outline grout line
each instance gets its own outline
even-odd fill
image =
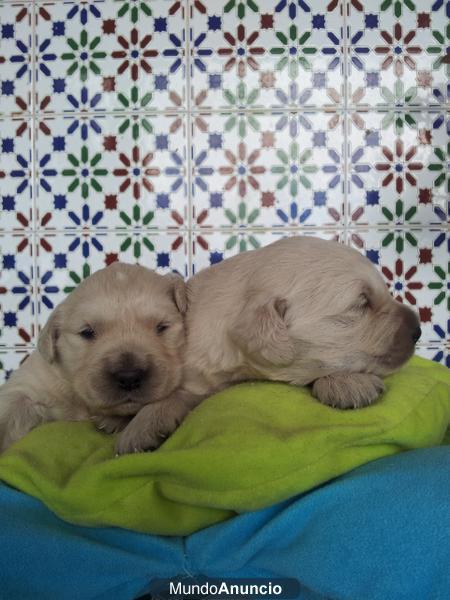
[[[348,108],[348,85],[349,79],[348,72],[349,72],[347,60],[349,55],[348,49],[347,28],[347,10],[349,6],[348,0],[343,0],[341,5],[343,12],[342,24],[343,30],[343,82],[344,88],[343,99],[344,103],[343,126],[344,127],[343,138],[344,149],[343,154],[343,204],[343,214],[345,234],[344,236],[345,244],[349,245],[348,226],[349,211],[348,208],[350,183],[348,179],[349,173],[349,164],[350,156],[348,128],[350,122]]]
[[[31,155],[31,166],[32,170],[31,179],[31,187],[32,233],[31,237],[32,257],[33,279],[33,299],[32,297],[34,331],[33,332],[33,338],[37,339],[39,323],[38,314],[38,303],[39,299],[38,290],[38,271],[39,267],[38,262],[37,205],[37,175],[36,152],[36,34],[36,6],[33,2],[31,9],[31,16],[32,20],[31,27],[31,50],[32,54],[31,59]]]
[[[105,234],[112,233],[119,236],[125,235],[129,232],[137,232],[153,234],[178,235],[191,231],[207,233],[234,232],[244,233],[249,230],[253,233],[272,231],[278,233],[285,231],[298,231],[304,233],[318,231],[377,231],[381,232],[392,231],[415,231],[448,232],[450,227],[445,223],[438,225],[416,225],[406,224],[393,226],[389,224],[379,225],[350,224],[346,226],[343,224],[306,225],[289,225],[249,226],[244,228],[237,226],[198,226],[173,228],[131,227],[116,228],[112,227],[98,228],[90,228],[76,227],[68,229],[60,228],[43,228],[16,230],[6,230],[0,231],[0,237],[12,236],[16,237],[34,234],[44,236],[63,234],[69,236],[83,234]]]
[[[192,273],[192,265],[193,261],[192,250],[193,207],[194,203],[193,197],[192,180],[192,122],[191,99],[191,71],[190,48],[190,0],[185,0],[185,8],[186,12],[185,17],[185,51],[186,55],[185,59],[186,67],[185,87],[186,107],[187,111],[186,118],[186,122],[187,132],[186,130],[187,162],[187,174],[186,172],[187,186],[188,216],[187,222],[188,226],[187,238],[188,247],[187,251],[188,267],[187,277],[191,277]]]
[[[365,113],[376,113],[383,114],[392,112],[413,114],[428,113],[445,113],[450,111],[450,103],[438,105],[426,105],[414,107],[388,105],[381,107],[374,106],[360,107],[354,107],[350,104],[337,106],[315,105],[300,107],[295,105],[278,107],[250,107],[232,108],[228,107],[204,108],[183,108],[120,110],[108,110],[58,111],[40,112],[37,107],[34,114],[40,119],[71,118],[78,117],[99,117],[114,116],[118,117],[139,115],[177,117],[189,114],[194,115],[213,116],[229,114],[245,114],[268,115],[288,113],[301,114],[319,113],[332,114],[350,112]],[[18,120],[33,116],[32,113],[24,112],[22,113],[0,113],[0,120],[9,119]]]

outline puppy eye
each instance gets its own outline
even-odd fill
[[[160,322],[156,327],[156,332],[159,336],[161,334],[169,328],[169,324],[165,322]]]
[[[95,331],[90,327],[86,327],[80,331],[79,334],[79,335],[85,339],[90,340],[94,338],[95,336]]]

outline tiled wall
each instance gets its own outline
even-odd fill
[[[0,2],[0,220],[1,282],[0,362],[4,373],[15,367],[36,342],[36,335],[53,307],[86,275],[116,259],[140,262],[163,272],[174,269],[186,275],[237,252],[269,243],[280,236],[304,233],[342,240],[368,255],[380,269],[395,296],[419,310],[424,331],[419,353],[449,365],[449,125],[448,64],[442,61],[449,41],[449,2],[438,0],[201,0]]]

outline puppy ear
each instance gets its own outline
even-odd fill
[[[175,273],[170,273],[164,277],[169,278],[171,285],[171,290],[170,292],[173,300],[178,309],[181,314],[185,314],[187,310],[187,295],[185,282],[181,276]]]
[[[61,317],[59,307],[53,311],[44,327],[40,332],[37,344],[37,348],[40,353],[47,362],[51,363],[55,361],[57,354],[57,342],[59,335],[60,319]]]
[[[249,301],[241,313],[237,322],[230,333],[233,340],[244,353],[249,355],[257,362],[279,366],[288,365],[294,360],[295,354],[294,346],[289,334],[284,320],[288,305],[285,299],[277,298],[261,304],[253,300]]]

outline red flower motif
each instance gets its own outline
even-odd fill
[[[404,265],[402,259],[397,259],[395,263],[395,272],[393,273],[388,267],[384,266],[382,267],[382,271],[389,283],[389,287],[396,300],[403,302],[403,296],[400,294],[404,294],[404,297],[410,304],[415,305],[417,301],[411,291],[412,290],[422,289],[423,283],[411,280],[417,271],[417,267],[415,265],[411,267],[404,274]]]
[[[375,165],[376,170],[388,172],[382,181],[382,186],[388,186],[395,177],[397,193],[402,193],[404,188],[404,178],[408,181],[411,186],[416,186],[417,181],[411,172],[423,169],[423,164],[418,162],[411,162],[417,151],[417,147],[412,146],[408,151],[404,152],[404,145],[402,140],[397,139],[395,146],[395,158],[393,152],[385,146],[382,147],[383,154],[389,162],[381,163]]]
[[[396,76],[401,77],[403,74],[403,64],[405,64],[412,70],[416,70],[416,63],[412,57],[415,54],[419,54],[423,51],[420,46],[411,46],[409,45],[417,33],[411,29],[405,36],[402,32],[402,27],[400,23],[395,23],[392,35],[386,31],[381,31],[381,35],[388,45],[375,47],[375,53],[386,55],[381,65],[381,69],[387,69],[393,62]]]
[[[118,36],[117,40],[124,50],[119,50],[112,52],[112,57],[123,60],[118,68],[118,73],[123,74],[129,67],[131,71],[131,77],[133,81],[137,81],[139,74],[139,66],[147,73],[151,73],[152,69],[150,64],[146,59],[151,57],[155,57],[159,54],[157,50],[145,49],[153,37],[149,34],[145,35],[140,41],[137,29],[133,28],[130,33],[130,39],[128,40],[122,35]]]
[[[247,183],[255,190],[259,189],[259,184],[254,175],[259,175],[266,172],[265,167],[254,164],[260,155],[260,150],[254,150],[247,158],[247,150],[244,142],[240,142],[238,148],[238,155],[233,154],[230,150],[225,150],[225,155],[230,164],[219,168],[219,172],[223,175],[231,175],[225,184],[225,190],[231,190],[237,183],[240,197],[245,197],[247,190]]]
[[[218,54],[222,56],[230,56],[224,67],[224,71],[229,71],[237,63],[237,71],[240,78],[245,77],[247,63],[253,70],[257,70],[259,66],[254,57],[264,54],[265,50],[263,47],[253,45],[256,40],[259,36],[259,31],[254,31],[247,38],[245,28],[241,23],[237,29],[237,37],[233,36],[230,32],[224,32],[224,38],[231,47],[218,49]]]
[[[123,153],[119,153],[119,158],[124,167],[113,170],[113,175],[126,178],[119,187],[120,192],[125,192],[132,184],[133,190],[133,196],[137,201],[141,195],[141,186],[144,186],[150,193],[154,190],[153,186],[148,177],[156,176],[160,174],[159,168],[149,166],[154,157],[153,153],[149,152],[141,159],[139,146],[133,146],[131,159]]]

